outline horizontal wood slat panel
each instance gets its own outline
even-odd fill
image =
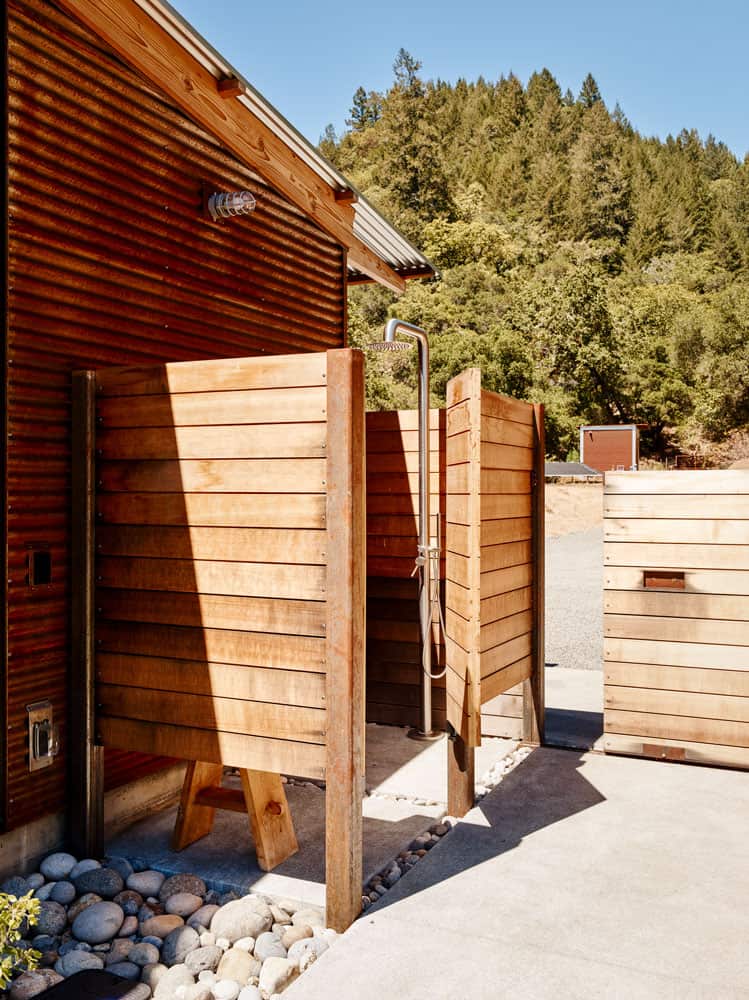
[[[732,595],[721,595],[681,592],[649,591],[636,592],[608,590],[604,592],[604,612],[627,615],[646,615],[701,619],[729,619],[739,621],[749,621],[749,601],[746,596]]]
[[[678,667],[641,663],[625,663],[611,661],[604,663],[604,680],[607,685],[643,687],[654,689],[734,696],[749,698],[749,671],[738,671],[707,669],[696,667]]]
[[[710,497],[721,494],[749,495],[749,477],[744,470],[708,470],[684,472],[640,471],[632,473],[612,472],[606,473],[605,492],[610,495],[633,494],[678,495],[701,494]]]
[[[126,622],[117,623],[102,621],[97,630],[97,639],[100,651],[191,660],[199,660],[310,671],[325,671],[325,639],[306,636],[283,636],[260,632],[254,633],[217,629],[209,629]]]
[[[485,601],[521,587],[531,586],[532,577],[532,566],[527,562],[519,565],[481,574],[481,602],[483,607]]]
[[[214,391],[284,388],[325,385],[327,376],[327,356],[323,353],[315,353],[199,361],[189,365],[177,364],[158,365],[151,368],[126,367],[105,369],[97,374],[97,388],[101,397],[114,396],[132,396],[177,393],[205,392],[207,387]]]
[[[326,587],[326,568],[318,566],[297,566],[274,563],[270,564],[156,559],[131,559],[115,557],[102,557],[96,566],[101,587],[212,594],[320,601],[324,600]]]
[[[484,590],[484,580],[494,576],[495,571],[501,571],[515,566],[528,564],[530,559],[530,542],[525,541],[493,546],[484,546],[481,551],[481,557],[482,597]],[[468,561],[469,557],[448,551],[446,559],[447,565],[446,572],[449,579],[465,587],[469,586],[469,576]]]
[[[508,691],[531,676],[533,667],[531,655],[528,655],[502,668],[491,674],[482,677],[481,687],[482,699],[490,701],[499,695]]]
[[[749,545],[749,520],[710,519],[642,518],[616,518],[608,516],[604,522],[604,540],[615,542],[621,541],[650,544],[667,544],[671,543],[709,545]],[[710,510],[710,505],[706,503],[706,510]]]
[[[97,549],[102,555],[178,559],[215,559],[227,561],[325,565],[326,532],[320,530],[196,527],[192,528],[119,525],[115,527],[105,525],[96,532]]]
[[[531,538],[532,531],[531,518],[508,518],[503,520],[481,521],[481,546],[488,546],[527,540]],[[450,532],[451,550],[459,554],[468,555],[470,551],[470,528],[466,525],[452,523]]]
[[[606,732],[674,740],[683,739],[690,742],[709,743],[728,746],[749,747],[749,723],[649,713],[612,710],[604,709],[604,727]]]
[[[704,719],[733,721],[749,723],[749,697],[739,697],[679,691],[607,685],[605,693],[604,705],[607,710],[615,710],[650,713],[660,715],[674,715]]]
[[[605,542],[604,547],[604,562],[606,566],[639,566],[650,569],[670,569],[674,568],[699,569],[749,570],[749,544],[735,545],[657,544],[643,544],[623,542]]]
[[[742,747],[731,747],[705,743],[698,743],[677,739],[658,738],[653,740],[617,734],[605,733],[604,738],[604,748],[606,752],[630,755],[668,758],[669,754],[675,752],[688,762],[728,767],[749,768],[749,749]]]
[[[381,430],[373,429],[370,419],[374,414],[368,412],[367,419],[366,449],[369,463],[372,456],[380,454],[390,454],[419,453],[419,435],[417,430]],[[444,435],[441,429],[434,428],[429,431],[429,442],[430,454],[439,453],[444,446]]]
[[[749,519],[749,495],[712,495],[705,493],[682,495],[654,495],[610,494],[606,493],[604,497],[604,517],[659,519],[701,519],[708,512],[711,519]]]
[[[417,410],[402,410],[398,411],[370,411],[365,414],[367,436],[374,431],[383,431],[394,432],[409,431],[418,432],[419,426],[419,415]],[[431,430],[445,429],[445,410],[433,408],[429,412],[429,425]]]
[[[301,743],[324,743],[325,711],[320,709],[242,700],[236,696],[224,698],[213,695],[205,696],[182,692],[157,690],[111,685],[105,683],[96,686],[101,716],[112,716],[162,724],[292,740]]]
[[[111,460],[149,460],[269,459],[324,458],[326,451],[327,425],[323,422],[313,423],[295,423],[292,429],[286,425],[262,424],[237,426],[193,427],[173,427],[166,431],[161,427],[139,429],[138,434],[134,435],[131,428],[101,431],[97,436],[97,446]]]
[[[325,495],[283,494],[144,494],[127,492],[127,494],[98,494],[97,499],[97,516],[103,523],[118,524],[223,526],[230,527],[308,528],[321,529],[325,527]]]
[[[323,673],[317,673],[191,660],[179,660],[162,657],[135,656],[122,654],[102,653],[97,657],[96,668],[97,681],[107,684],[245,700],[269,702],[322,709],[325,703],[325,678]]]
[[[128,462],[101,462],[98,469],[101,490],[107,492],[203,493],[323,493],[325,489],[325,459],[241,459]]]
[[[532,636],[529,632],[512,638],[483,652],[481,658],[482,698],[484,697],[483,690],[484,679],[501,670],[523,659],[531,657]]]
[[[604,633],[605,637],[634,639],[657,640],[664,642],[679,642],[687,635],[691,643],[704,643],[749,646],[749,622],[728,620],[604,614]]]
[[[315,422],[325,419],[327,402],[325,388],[305,388],[189,393],[104,398],[98,403],[97,416],[103,428],[122,427],[129,428],[259,424],[267,423],[270,414],[275,423]]]
[[[274,634],[321,637],[325,632],[325,606],[323,602],[286,600],[280,601],[269,598],[235,597],[222,595],[190,594],[114,589],[101,589],[97,596],[97,614],[104,619],[117,619],[122,621],[199,627],[208,630],[230,630],[260,632],[266,627]]]
[[[482,524],[496,520],[508,518],[529,518],[531,511],[531,496],[517,494],[508,496],[496,495],[482,496],[481,510]],[[447,519],[449,523],[467,525],[469,521],[468,507],[466,495],[450,494],[447,499]]]
[[[707,570],[685,569],[685,591],[702,594],[721,595],[749,595],[749,571],[741,570]],[[625,567],[606,567],[604,571],[604,586],[609,590],[643,590],[643,570]]]
[[[493,392],[483,391],[481,395],[481,411],[482,417],[488,417],[503,420],[513,421],[527,425],[533,425],[534,420],[532,404]]]
[[[325,747],[321,745],[301,743],[295,741],[177,726],[104,716],[99,722],[99,733],[104,745],[126,749],[137,746],[144,752],[159,755],[169,754],[187,760],[196,759],[209,763],[219,763],[229,766],[322,779],[325,775]]]
[[[419,452],[368,453],[367,460],[367,472],[370,478],[380,474],[399,475],[406,473],[418,474],[419,468]],[[430,465],[430,471],[434,473],[440,472],[444,467],[444,451],[432,450],[429,457]]]
[[[530,632],[533,626],[533,617],[532,608],[528,607],[526,610],[491,623],[482,623],[480,631],[480,649],[482,653],[487,653],[495,647],[509,640]]]
[[[604,642],[604,655],[607,660],[627,662],[659,664],[677,666],[692,666],[710,669],[733,670],[749,670],[749,649],[741,646],[713,645],[682,641],[664,643],[648,640],[606,638]]]

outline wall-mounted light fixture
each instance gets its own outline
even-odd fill
[[[256,200],[252,193],[246,191],[218,192],[209,195],[207,199],[207,207],[213,221],[249,214],[256,208]]]

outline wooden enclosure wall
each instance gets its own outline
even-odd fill
[[[7,829],[62,810],[68,794],[70,618],[70,550],[71,372],[78,369],[321,350],[343,346],[345,333],[345,256],[341,248],[105,47],[101,40],[47,0],[12,0],[8,5],[8,202],[7,477],[7,672],[0,697],[6,711],[7,754],[0,779],[0,811]],[[28,772],[26,704],[50,697],[64,749],[49,768]],[[251,217],[213,225],[201,210],[203,182],[219,190],[250,189],[258,200]],[[111,785],[128,780],[161,763],[114,752],[108,756],[107,779]],[[47,545],[52,560],[52,583],[31,588],[25,579],[28,547]]]
[[[421,677],[421,655],[417,579],[412,576],[418,541],[418,415],[416,410],[366,413],[367,495],[367,721],[387,724],[416,725],[419,720]],[[430,411],[430,453],[432,536],[436,536],[437,524],[441,525],[442,565],[444,569],[445,518],[445,410]],[[433,715],[435,725],[443,729],[445,720],[444,678],[433,682]],[[433,664],[444,665],[444,643],[438,623],[433,626]]]
[[[326,772],[327,686],[331,660],[327,641],[329,596],[337,590],[326,573],[333,547],[345,545],[344,523],[331,523],[326,511],[337,490],[329,481],[328,459],[340,430],[328,422],[328,359],[352,353],[342,352],[169,365],[147,370],[105,370],[97,373],[96,624],[97,733],[105,745],[260,770],[323,778]],[[356,416],[348,412],[339,422],[347,427]],[[349,698],[364,697],[352,689]]]
[[[604,631],[605,687],[604,746],[607,751],[749,768],[749,471],[703,471],[608,473],[605,478],[604,517],[605,556]]]
[[[537,455],[534,406],[481,389],[481,371],[473,368],[449,382],[447,421],[447,558],[446,611],[447,641],[447,717],[469,746],[480,743],[483,705],[493,699],[503,697],[494,711],[513,720],[513,731],[502,735],[522,735],[523,696],[522,682],[531,677],[534,666],[534,620],[543,618],[534,596],[534,558],[533,533],[534,493],[532,477]]]

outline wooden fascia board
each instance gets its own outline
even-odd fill
[[[243,162],[248,165],[348,250],[349,261],[359,270],[399,293],[405,289],[405,282],[396,272],[353,234],[354,209],[350,203],[336,201],[334,191],[269,128],[236,99],[228,100],[220,94],[217,79],[201,65],[133,0],[59,0],[71,16],[84,24],[111,47],[119,57],[161,89],[186,113],[215,136]]]

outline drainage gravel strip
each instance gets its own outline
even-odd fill
[[[37,970],[20,970],[9,989],[9,1000],[22,1000],[41,995],[56,983],[83,969],[106,969],[133,982],[128,1000],[274,1000],[336,941],[337,933],[324,925],[323,911],[288,899],[274,899],[256,894],[219,893],[194,874],[166,875],[120,858],[78,860],[70,854],[59,852],[44,858],[37,873],[5,879],[0,891],[19,898],[31,891],[41,904],[35,927],[27,927],[21,946],[34,948],[41,956]],[[446,816],[417,838],[363,888],[362,905],[364,911],[382,897],[459,821]],[[478,802],[530,753],[530,748],[518,747],[493,766],[476,790]]]

